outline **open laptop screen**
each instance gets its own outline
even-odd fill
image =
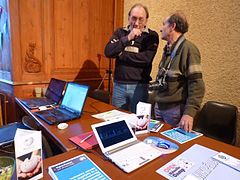
[[[106,125],[106,126],[97,127],[96,129],[102,142],[104,147],[106,148],[107,147],[121,142],[131,138],[133,137],[125,121],[121,121],[114,123]]]
[[[66,81],[65,83],[65,81],[53,78],[51,78],[50,82],[45,95],[47,98],[53,100],[57,105],[62,97],[62,93],[64,89]]]
[[[63,99],[61,103],[61,106],[68,109],[69,110],[73,111],[79,114],[81,114],[88,92],[89,86],[69,82],[67,86],[66,91],[64,95]]]

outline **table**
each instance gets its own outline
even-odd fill
[[[61,130],[57,129],[56,125],[49,125],[40,119],[33,115],[33,111],[28,110],[16,97],[16,101],[25,112],[33,117],[42,127],[53,139],[56,143],[64,152],[64,153],[48,158],[43,161],[44,171],[44,179],[51,179],[48,173],[47,169],[49,166],[71,158],[78,155],[85,153],[84,151],[78,150],[76,146],[71,143],[68,138],[91,130],[91,124],[97,123],[101,121],[92,117],[91,115],[94,114],[114,109],[114,107],[110,105],[88,97],[81,118],[74,120],[68,122],[69,126],[67,129]],[[99,154],[93,153],[86,153],[105,173],[113,179],[166,179],[155,172],[155,171],[168,162],[186,150],[194,144],[199,144],[217,151],[226,153],[240,159],[240,148],[220,142],[210,138],[203,136],[183,144],[178,144],[179,150],[173,153],[167,155],[163,155],[160,157],[129,174],[125,173],[112,163],[108,161],[102,160],[101,155],[100,148],[93,149]],[[171,140],[163,136],[159,133],[150,133],[138,135],[138,139],[142,140],[149,136],[158,136],[166,139]],[[165,124],[160,131],[163,131],[171,128],[169,125]]]
[[[166,179],[155,172],[155,171],[168,162],[186,150],[194,144],[199,144],[217,151],[221,151],[233,156],[239,159],[240,157],[240,148],[229,145],[204,136],[203,136],[196,139],[181,145],[179,143],[179,150],[171,154],[163,155],[159,158],[151,162],[136,170],[129,174],[125,173],[112,163],[108,161],[105,161],[97,155],[90,153],[86,153],[104,172],[113,179]],[[80,154],[83,154],[84,152],[77,150],[72,150],[72,151],[61,154],[44,160],[44,179],[51,179],[48,173],[47,169],[49,166],[71,158]],[[168,139],[159,134],[161,133],[151,133],[147,134],[138,136],[140,139],[144,139],[146,137],[150,135],[158,136],[164,138]],[[165,126],[161,131],[169,127],[167,125],[163,125]],[[95,150],[99,153],[99,148]]]
[[[114,109],[113,105],[106,104],[92,98],[88,97],[85,104],[83,111],[83,112],[80,118],[67,122],[69,126],[68,127],[68,128],[63,130],[59,130],[56,125],[50,125],[33,114],[37,110],[31,110],[29,109],[22,103],[20,99],[16,98],[16,102],[25,113],[35,119],[38,124],[39,124],[41,129],[46,136],[47,138],[51,138],[56,144],[63,152],[72,151],[70,150],[76,149],[76,146],[67,139],[71,137],[91,130],[91,124],[93,124],[101,121],[99,120],[94,118],[90,115]]]

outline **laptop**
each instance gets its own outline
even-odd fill
[[[71,82],[70,81],[67,85],[63,99],[59,106],[53,107],[55,108],[35,112],[34,114],[51,125],[53,124],[57,124],[63,122],[75,119],[80,118],[86,99],[88,94],[89,86],[75,83]]]
[[[11,123],[1,127],[0,130],[0,149],[5,147],[12,146],[13,146],[13,143],[15,135],[17,128],[24,129],[28,129],[27,127],[23,125],[23,123],[18,122],[14,122],[12,123]]]
[[[21,101],[24,105],[30,109],[36,109],[42,106],[56,105],[59,104],[60,100],[62,99],[63,95],[62,96],[65,86],[66,82],[65,81],[53,78],[51,78],[50,82],[45,94],[45,97],[37,98],[20,99],[22,100]]]
[[[161,151],[152,146],[141,141],[138,141],[136,137],[129,124],[125,120],[117,119],[119,120],[114,120],[102,122],[91,126],[95,135],[99,145],[103,154],[125,172],[129,173],[146,164],[153,160],[162,155]]]

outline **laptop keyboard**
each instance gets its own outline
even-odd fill
[[[49,112],[50,113],[56,116],[61,116],[59,117],[68,116],[66,117],[70,116],[70,113],[66,111],[62,112],[64,110],[58,109],[50,109]]]
[[[71,119],[73,114],[72,114],[67,111],[61,112],[64,110],[58,109],[51,109],[49,112],[54,119],[55,117],[55,119],[57,122],[66,120],[67,119]]]
[[[33,98],[20,100],[23,102],[24,106],[25,104],[28,108],[32,109],[35,109],[41,106],[44,106],[56,104],[57,103],[52,100],[44,97],[42,98]]]
[[[48,123],[49,124],[54,124],[66,121],[66,120],[70,120],[74,118],[72,113],[69,112],[65,110],[57,108],[53,109],[50,109],[45,111],[41,111],[35,114],[37,115],[42,119]]]
[[[114,159],[114,163],[118,164],[121,167],[126,167],[130,170],[133,170],[143,165],[161,155],[161,152],[150,145],[148,145],[142,142],[140,142],[136,144],[121,150],[117,152],[110,155],[111,159]]]

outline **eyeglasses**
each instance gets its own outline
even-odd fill
[[[132,20],[130,21],[137,22],[137,19],[140,24],[142,24],[145,20],[145,18],[139,17],[139,18],[135,16],[131,16],[130,18]]]

